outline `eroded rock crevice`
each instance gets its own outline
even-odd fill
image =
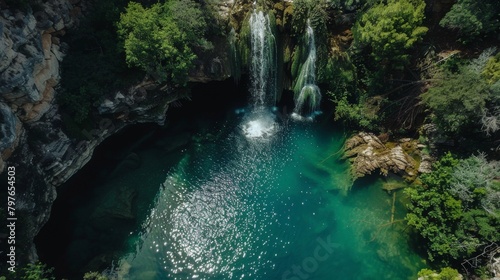
[[[382,175],[386,176],[391,172],[402,176],[409,181],[413,181],[419,173],[427,173],[431,171],[430,169],[433,158],[423,149],[426,149],[426,145],[418,142],[419,141],[409,138],[404,138],[391,142],[382,142],[381,139],[372,133],[360,132],[347,140],[344,147],[345,152],[344,157],[348,158],[351,164],[351,173],[354,178],[359,178],[373,173],[378,170]]]

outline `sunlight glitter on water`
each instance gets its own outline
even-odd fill
[[[235,120],[234,129],[210,145],[189,151],[177,167],[169,171],[155,202],[148,220],[143,223],[143,229],[135,251],[122,258],[119,265],[122,279],[221,279],[294,279],[307,274],[308,279],[328,280],[335,279],[406,279],[416,274],[414,266],[419,266],[417,257],[411,253],[397,231],[377,231],[378,225],[386,223],[389,197],[379,189],[371,187],[351,193],[347,198],[332,191],[338,182],[347,180],[348,167],[329,157],[342,145],[340,136],[314,129],[314,123],[296,122],[275,130],[271,141],[262,141],[247,137],[241,130],[242,124],[254,119],[252,115]],[[322,262],[311,259],[321,240],[330,240],[338,244]],[[300,267],[302,275],[293,268]]]

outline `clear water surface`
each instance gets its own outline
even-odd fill
[[[172,168],[165,169],[165,158],[154,149],[145,149],[139,154],[145,164],[133,172],[122,175],[110,183],[123,187],[139,185],[143,188],[159,189],[151,205],[141,206],[146,217],[136,231],[131,232],[127,240],[131,250],[119,257],[114,266],[115,273],[121,279],[319,279],[415,279],[418,271],[425,264],[409,247],[403,221],[404,209],[397,195],[394,223],[390,223],[393,197],[381,189],[381,181],[375,179],[359,180],[347,194],[343,191],[350,183],[347,164],[338,157],[344,138],[330,123],[298,122],[264,110],[252,113],[228,113],[227,118],[210,127],[211,134],[196,134],[197,143],[182,151],[179,162]]]

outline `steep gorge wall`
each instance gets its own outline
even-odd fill
[[[187,96],[165,85],[161,85],[146,79],[138,84],[130,86],[118,92],[110,92],[97,109],[100,121],[93,128],[83,131],[84,139],[76,139],[68,135],[64,128],[60,110],[56,100],[61,73],[60,65],[67,51],[71,47],[64,43],[64,35],[68,29],[75,28],[84,14],[91,11],[87,0],[52,0],[41,2],[26,11],[6,9],[4,3],[0,0],[0,83],[0,174],[8,166],[14,166],[16,170],[16,215],[19,220],[17,227],[17,256],[20,263],[36,260],[37,256],[33,240],[41,228],[48,221],[52,204],[56,197],[56,188],[66,181],[89,161],[95,148],[104,140],[129,124],[149,122],[163,124],[169,104]],[[226,53],[227,41],[223,35],[214,39],[214,50],[200,57],[190,77],[191,82],[204,82],[227,79],[230,74],[229,63]],[[220,1],[220,13],[227,16],[233,4],[231,1]]]
[[[60,36],[64,34],[66,29],[75,25],[82,8],[78,3],[72,4],[65,0],[47,2],[40,11],[26,11],[2,9],[0,17],[0,111],[3,120],[1,132],[0,149],[2,156],[0,162],[0,171],[4,168],[4,160],[8,158],[17,145],[24,131],[23,123],[31,124],[37,122],[49,109],[54,97],[54,88],[60,80],[59,65],[64,56],[61,50]]]
[[[3,7],[0,13],[0,165],[0,173],[7,165],[16,167],[16,214],[18,218],[17,231],[17,259],[23,261],[37,257],[31,242],[40,228],[47,220],[51,205],[55,197],[55,189],[44,184],[44,173],[40,165],[44,161],[38,155],[47,156],[51,151],[49,146],[39,151],[28,143],[33,128],[44,126],[47,130],[43,131],[43,135],[60,132],[52,128],[56,125],[47,121],[58,109],[54,104],[55,88],[60,79],[60,64],[64,56],[62,49],[66,48],[59,38],[69,29],[76,25],[81,12],[86,9],[84,1],[50,0],[34,11],[9,10]],[[57,137],[64,138],[59,133]]]

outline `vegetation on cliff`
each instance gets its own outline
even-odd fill
[[[493,35],[497,32],[500,27],[499,15],[500,13],[500,7],[497,1],[493,0],[478,1],[470,0],[458,0],[451,8],[449,12],[440,20],[440,25],[449,29],[458,31],[461,41],[465,43],[470,43],[476,40],[482,39],[481,37]]]
[[[123,40],[127,63],[132,66],[137,66],[161,82],[166,81],[176,84],[184,85],[187,80],[188,71],[192,68],[196,56],[193,51],[194,47],[209,48],[210,44],[204,38],[206,23],[198,4],[190,0],[177,0],[154,4],[147,8],[138,3],[130,2],[127,7],[125,13],[122,13],[118,25],[118,32]]]
[[[487,104],[491,102],[493,98],[493,94],[486,80],[481,74],[489,57],[485,54],[485,58],[481,58],[477,59],[472,63],[465,65],[457,65],[451,68],[443,67],[438,70],[434,75],[432,85],[422,96],[423,103],[428,106],[431,112],[432,121],[437,124],[441,131],[453,136],[470,132],[477,132],[480,130],[475,128],[480,122],[482,116],[487,109]],[[475,61],[482,60],[479,62]]]
[[[95,104],[99,102],[105,94],[122,88],[132,81],[136,81],[140,78],[127,68],[124,58],[124,53],[118,46],[118,36],[116,32],[115,23],[119,20],[120,14],[128,0],[114,0],[112,1],[98,1],[94,2],[90,12],[82,21],[77,29],[71,31],[63,38],[69,46],[68,53],[62,62],[62,71],[61,92],[57,95],[58,103],[62,105],[64,111],[67,115],[65,120],[69,127],[76,131],[75,135],[80,129],[74,123],[79,126],[86,125],[92,120],[92,115],[96,109]]]
[[[290,34],[298,34],[304,19],[311,18],[320,23],[314,29],[324,36],[324,51],[318,54],[321,65],[318,70],[322,91],[327,93],[335,104],[335,118],[350,127],[391,134],[418,133],[417,128],[424,124],[435,126],[440,143],[451,143],[452,147],[433,146],[432,155],[439,158],[447,149],[453,149],[457,155],[445,154],[435,165],[432,173],[420,175],[413,186],[404,190],[409,199],[407,223],[424,242],[422,248],[436,268],[443,268],[442,272],[424,271],[421,276],[431,277],[426,272],[432,273],[436,279],[455,279],[457,271],[445,266],[451,266],[468,275],[488,275],[488,262],[498,248],[500,223],[498,210],[499,204],[499,168],[497,160],[498,132],[500,128],[499,92],[500,84],[500,66],[493,31],[499,31],[500,14],[497,7],[490,2],[457,1],[438,22],[446,31],[437,26],[432,26],[426,18],[435,16],[423,1],[388,1],[335,1],[313,4],[309,1],[297,1],[288,12],[292,20],[288,20]],[[296,47],[284,48],[284,56],[293,81],[300,66],[300,51],[303,46],[298,35],[296,40],[288,41]],[[453,41],[450,48],[449,41],[443,42],[441,36]],[[354,11],[355,17],[345,16]],[[456,37],[461,43],[453,44]],[[475,46],[473,51],[467,44]],[[475,150],[469,149],[471,142]]]
[[[382,2],[368,9],[359,19],[353,29],[355,45],[368,46],[371,48],[371,54],[376,61],[383,61],[383,65],[389,62],[396,64],[407,64],[409,57],[408,50],[412,48],[415,44],[420,41],[427,31],[427,27],[422,26],[425,4],[423,0],[418,1],[400,0],[391,0],[386,3]]]

